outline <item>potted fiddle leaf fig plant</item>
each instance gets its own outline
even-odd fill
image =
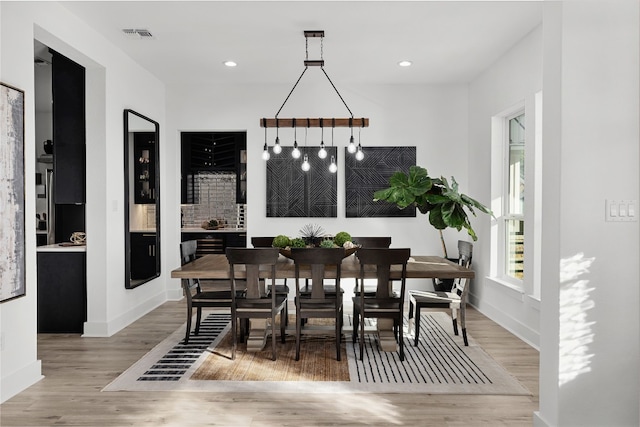
[[[458,184],[453,176],[450,183],[445,177],[433,178],[429,176],[427,169],[419,166],[410,166],[409,173],[399,172],[394,173],[389,180],[389,188],[379,190],[374,193],[374,201],[380,200],[396,204],[401,210],[413,204],[422,214],[428,214],[429,223],[439,231],[442,246],[445,258],[447,258],[447,251],[442,231],[449,227],[459,230],[465,228],[473,240],[477,241],[477,236],[470,223],[467,210],[476,217],[475,209],[493,216],[489,208],[472,198],[458,192]]]

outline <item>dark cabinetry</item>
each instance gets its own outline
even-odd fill
[[[239,162],[237,144],[243,141],[244,133],[236,132],[182,132],[182,140],[183,168],[192,171],[235,171]]]
[[[182,203],[198,203],[194,198],[194,188],[198,173],[217,172],[231,172],[236,174],[237,203],[246,203],[246,132],[181,132],[181,139],[182,148],[181,152],[182,192]]]
[[[196,256],[200,256],[208,254],[224,254],[226,247],[246,247],[246,233],[242,232],[200,233],[193,233],[183,232],[181,236],[181,241],[194,240],[198,241]]]
[[[51,51],[52,55],[52,88],[53,110],[53,127],[54,195],[56,204],[76,204],[85,203],[85,165],[86,161],[85,134],[85,68],[55,51]]]
[[[38,333],[82,333],[84,324],[86,320],[86,254],[82,252],[39,252],[37,256],[38,268],[38,293],[37,297],[38,311]]]
[[[136,204],[155,204],[156,193],[155,190],[156,173],[155,168],[155,133],[149,132],[137,132],[133,134],[134,142],[134,177],[135,181],[134,192],[134,200]]]
[[[157,270],[156,241],[156,233],[146,233],[132,232],[130,236],[131,240],[131,280],[142,280],[154,276]]]

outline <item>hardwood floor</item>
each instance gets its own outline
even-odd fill
[[[356,394],[343,396],[304,394],[289,395],[253,393],[159,392],[100,392],[101,389],[182,324],[185,314],[184,301],[167,303],[110,338],[82,338],[78,335],[43,334],[38,336],[38,353],[42,363],[44,379],[0,406],[0,422],[1,426],[187,426],[388,426],[392,425],[405,426],[531,426],[533,412],[538,409],[538,352],[473,309],[467,312],[469,334],[491,355],[532,392],[533,396],[443,395],[413,394]]]

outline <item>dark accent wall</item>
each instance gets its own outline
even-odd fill
[[[292,147],[283,147],[282,152],[276,156],[270,149],[271,157],[267,164],[266,207],[267,217],[337,217],[337,174],[329,172],[328,168],[331,156],[337,156],[337,147],[327,147],[328,156],[324,159],[320,159],[317,154],[319,147],[301,147],[302,155],[298,160],[291,157]],[[305,149],[307,153],[311,169],[307,172],[302,171],[301,166]]]
[[[373,195],[375,191],[389,187],[389,179],[396,171],[408,172],[410,166],[416,165],[416,147],[366,147],[362,149],[365,155],[363,161],[357,161],[354,155],[347,152],[345,147],[345,181],[346,217],[415,217],[416,212],[413,206],[400,210],[393,204],[383,201],[373,202]]]

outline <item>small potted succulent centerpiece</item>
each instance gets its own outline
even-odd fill
[[[280,253],[290,258],[291,252],[291,248],[310,248],[314,247],[329,248],[336,248],[341,247],[345,249],[345,256],[349,256],[355,252],[359,246],[354,242],[351,241],[351,237],[348,232],[342,231],[333,236],[327,235],[322,227],[316,224],[306,224],[300,231],[300,237],[292,238],[285,235],[279,235],[274,238],[272,246],[280,249]]]

